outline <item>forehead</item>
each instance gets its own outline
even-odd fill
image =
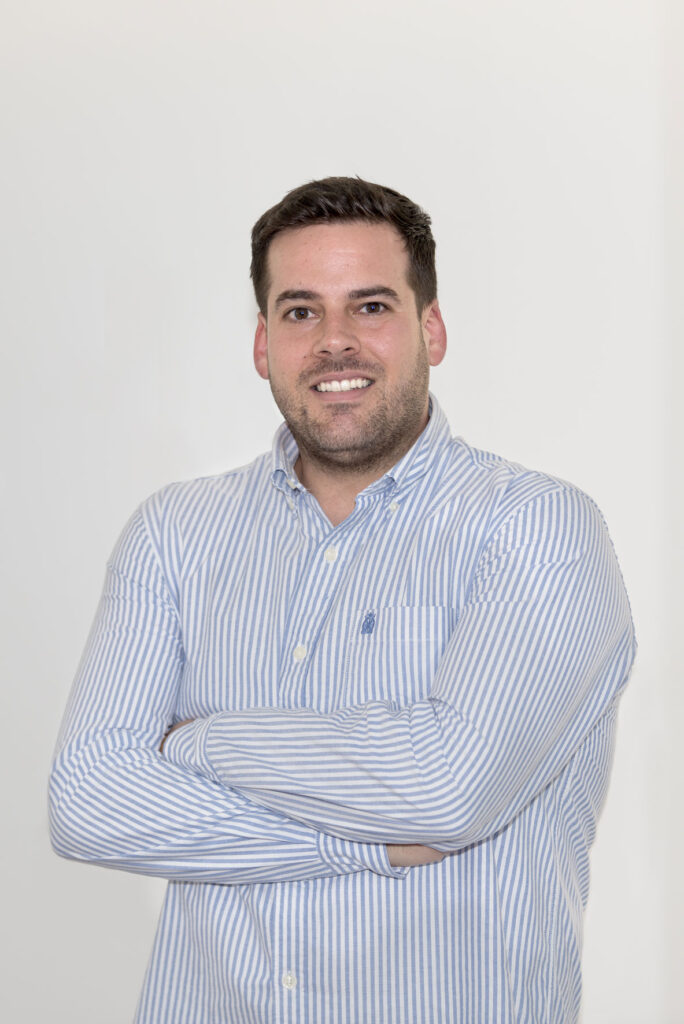
[[[285,289],[304,289],[321,293],[345,292],[371,285],[385,285],[398,290],[409,287],[407,281],[408,258],[402,237],[392,225],[385,223],[349,222],[333,222],[285,230],[274,238],[268,251],[269,297]]]

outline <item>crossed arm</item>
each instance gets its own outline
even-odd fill
[[[575,489],[559,487],[527,503],[506,521],[483,553],[466,604],[440,662],[429,696],[403,708],[378,700],[324,714],[310,709],[257,708],[217,714],[189,724],[168,738],[164,755],[171,761],[220,784],[230,784],[263,806],[338,837],[368,842],[419,843],[450,852],[482,840],[502,828],[559,773],[600,718],[611,707],[627,678],[635,650],[631,619],[622,580],[601,515],[591,501]]]
[[[425,845],[417,844],[386,844],[386,848],[389,862],[392,867],[413,867],[438,862],[443,859],[445,854]],[[175,723],[168,731],[163,738],[159,750],[163,752],[165,742],[170,735],[186,725],[192,724],[195,719],[187,719]]]
[[[181,631],[140,514],[130,521],[108,567],[103,593],[67,707],[50,776],[50,830],[54,850],[63,856],[130,871],[173,879],[237,884],[321,877],[367,870],[401,879],[409,866],[437,859],[442,855],[409,844],[400,849],[378,844],[342,840],[262,807],[236,791],[169,762],[158,748],[173,718],[183,665]]]
[[[152,560],[133,578],[113,567],[67,717],[53,777],[53,841],[58,852],[134,870],[174,877],[230,882],[286,879],[367,869],[398,875],[395,846],[457,850],[500,829],[557,774],[623,687],[632,661],[634,644],[628,605],[609,539],[597,510],[584,496],[561,487],[527,504],[505,523],[484,550],[466,605],[442,659],[429,696],[401,709],[380,700],[326,714],[307,709],[262,708],[218,713],[178,728],[158,747],[172,719],[180,670],[180,640],[159,572]],[[131,630],[145,630],[144,657],[131,638]],[[439,856],[415,849],[416,856]]]

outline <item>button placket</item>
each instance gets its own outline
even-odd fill
[[[280,676],[280,688],[289,706],[300,706],[311,684],[309,676],[311,664],[315,664],[317,641],[345,574],[347,549],[353,550],[359,527],[359,522],[352,530],[348,520],[341,529],[336,528],[321,530],[316,544],[312,535],[309,540],[314,541],[310,557],[300,568],[302,582],[308,578],[309,584],[302,583],[296,588],[288,615],[287,636],[283,652],[284,659]],[[315,603],[306,594],[314,575],[319,577]],[[298,515],[306,504],[307,492],[299,493]]]

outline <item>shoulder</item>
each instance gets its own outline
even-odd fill
[[[168,484],[149,496],[140,506],[140,513],[148,528],[154,532],[171,526],[184,532],[207,526],[216,519],[224,516],[235,506],[251,498],[270,481],[270,454],[263,454],[247,465],[218,474]]]
[[[578,527],[584,524],[592,524],[600,529],[605,527],[602,515],[595,502],[586,492],[573,483],[544,471],[530,468],[491,452],[472,447],[459,437],[452,441],[451,463],[456,468],[455,479],[458,497],[468,511],[469,516],[479,521],[483,535],[490,538],[515,521],[521,520],[545,522],[548,529]]]
[[[531,469],[494,453],[477,449],[458,436],[453,442],[454,460],[462,463],[461,475],[467,478],[472,493],[489,499],[491,510],[496,511],[498,518],[505,518],[522,507],[547,495],[566,494],[576,496],[580,502],[596,507],[593,499],[580,487],[570,481],[538,469]]]
[[[238,517],[244,518],[247,509],[258,507],[271,490],[271,457],[268,452],[247,465],[219,474],[168,484],[145,499],[134,513],[128,527],[145,536],[145,544],[151,548],[168,579],[175,579],[201,561],[232,528]]]

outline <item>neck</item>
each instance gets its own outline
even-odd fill
[[[337,526],[353,512],[357,495],[384,475],[408,452],[425,428],[429,419],[427,410],[418,430],[405,436],[403,442],[373,459],[354,465],[347,465],[309,450],[300,438],[295,438],[299,445],[299,455],[294,466],[295,473],[300,481],[317,500],[322,510],[333,526]]]
[[[386,472],[391,466],[360,472],[342,469],[336,470],[318,465],[315,461],[300,456],[295,465],[295,472],[300,481],[317,500],[322,510],[333,526],[337,526],[353,512],[357,495]]]

